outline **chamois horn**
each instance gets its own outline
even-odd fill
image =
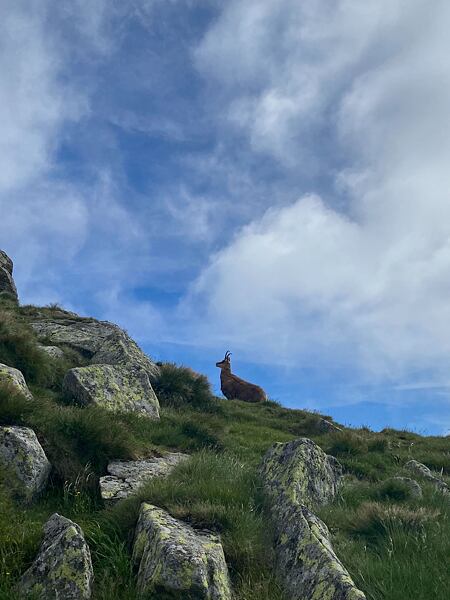
[[[225,354],[224,360],[230,360],[231,352],[229,351],[228,350]]]

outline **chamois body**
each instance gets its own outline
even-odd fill
[[[215,365],[221,369],[220,381],[221,379],[221,390],[224,396],[228,399],[237,399],[251,403],[257,403],[267,401],[267,396],[263,389],[259,386],[248,382],[231,373],[231,368],[230,353],[227,352],[224,359]]]

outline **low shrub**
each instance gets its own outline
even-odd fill
[[[331,436],[331,444],[327,450],[328,453],[336,457],[344,455],[358,455],[367,452],[367,443],[363,438],[349,431],[337,432]]]
[[[189,368],[171,363],[158,363],[160,370],[159,377],[154,381],[153,386],[162,406],[167,406],[173,408],[182,408],[188,406],[204,412],[220,412],[220,406],[219,402],[212,393],[210,384],[205,376],[196,372]]]
[[[402,502],[413,498],[413,494],[410,486],[400,479],[396,479],[392,478],[381,483],[373,489],[373,496],[377,499],[384,501]]]

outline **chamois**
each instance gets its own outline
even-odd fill
[[[227,351],[223,360],[215,364],[221,369],[220,379],[221,381],[221,390],[224,396],[228,399],[238,399],[246,402],[255,403],[262,402],[267,400],[267,395],[261,387],[244,380],[231,373],[231,359],[230,361],[231,352]]]

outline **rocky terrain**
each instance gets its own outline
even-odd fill
[[[337,600],[448,599],[450,543],[450,438],[424,437],[408,431],[349,429],[333,422],[329,417],[299,410],[288,410],[271,401],[259,405],[214,397],[206,378],[186,367],[154,363],[125,332],[114,324],[80,316],[56,306],[20,306],[14,281],[12,259],[0,251],[0,599],[74,599]]]

